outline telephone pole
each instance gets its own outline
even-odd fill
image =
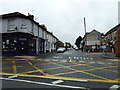
[[[84,18],[84,25],[85,35],[86,35],[86,22],[85,17]],[[87,36],[86,36],[85,37],[85,45],[87,45]]]

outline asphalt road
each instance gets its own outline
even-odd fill
[[[71,50],[69,50],[63,53],[52,53],[44,55],[44,57],[40,56],[24,56],[18,57],[20,56],[12,57],[3,57],[2,62],[0,63],[2,66],[1,71],[2,69],[1,76],[2,84],[2,88],[78,88],[83,90],[86,89],[94,88],[97,89],[101,88],[108,89],[108,90],[113,87],[117,89],[119,86],[120,82],[117,82],[120,80],[119,76],[120,72],[118,70],[118,62],[111,60],[101,59],[97,58],[97,59],[90,56],[87,56],[83,53],[79,51]]]

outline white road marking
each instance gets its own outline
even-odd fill
[[[19,75],[15,74],[18,76],[31,77],[44,78],[57,79],[67,80],[76,81],[85,82],[89,82],[86,80],[82,80],[72,79],[68,79],[55,77],[50,77],[40,76],[36,76],[24,75]],[[16,75],[14,74],[4,74],[0,73],[2,75]]]
[[[12,75],[14,76],[10,76],[8,77],[9,79],[17,77],[17,75]]]
[[[73,86],[63,85],[59,85],[48,83],[38,82],[26,80],[14,79],[4,78],[0,78],[0,79],[5,80],[9,80],[22,82],[32,83],[42,85],[47,85],[60,87],[73,88],[86,89],[85,87],[81,87]]]
[[[73,57],[73,59],[76,59],[76,57]]]
[[[52,58],[59,58],[59,56],[55,56]]]
[[[113,90],[118,90],[116,89],[120,88],[120,86],[118,85],[113,85],[108,89]]]
[[[88,60],[90,58],[85,58]]]
[[[93,58],[90,59],[93,60]]]
[[[56,84],[64,82],[63,80],[56,80],[58,81],[54,81],[51,83]]]
[[[39,60],[43,60],[41,59],[36,59]]]
[[[78,61],[81,62],[86,62],[84,61]]]
[[[82,59],[82,57],[79,58]]]
[[[76,59],[79,59],[79,57],[76,57]]]
[[[72,62],[71,58],[69,61],[70,62]]]
[[[70,58],[72,57],[69,57],[69,61],[70,63],[72,59]]]
[[[90,63],[96,63],[94,62],[87,62]]]
[[[60,58],[61,60],[62,56],[54,56],[51,58]]]
[[[96,62],[100,64],[104,64],[106,63],[100,62]]]
[[[62,62],[66,62],[68,60],[59,60]]]
[[[63,54],[73,54],[70,52],[66,52]]]
[[[51,60],[54,61],[58,61],[58,59],[53,59],[55,60]]]

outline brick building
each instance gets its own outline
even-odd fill
[[[117,30],[116,38],[115,49],[115,55],[119,57],[120,57],[120,26]]]
[[[109,51],[115,53],[116,56],[120,56],[120,24],[117,25],[111,29],[106,33],[104,39],[104,43],[107,44],[105,45],[109,47]]]

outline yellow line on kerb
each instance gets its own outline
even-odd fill
[[[13,73],[17,73],[16,61],[14,60],[12,61],[13,65]]]
[[[104,80],[94,79],[90,79],[76,78],[66,77],[62,77],[50,75],[46,76],[40,75],[31,75],[20,73],[15,73],[17,74],[13,73],[6,73],[0,72],[0,74],[6,74],[19,75],[27,76],[32,77],[30,76],[37,77],[46,77],[57,78],[62,79],[66,79],[70,80],[68,79],[77,80],[85,80],[89,81],[100,82],[113,83],[120,83],[120,82],[117,81],[119,80]]]
[[[24,60],[30,64],[28,65],[30,65],[34,68],[38,70],[38,72],[42,73],[44,75],[49,75],[49,74],[42,72],[44,71],[39,68],[35,66],[27,59]]]

